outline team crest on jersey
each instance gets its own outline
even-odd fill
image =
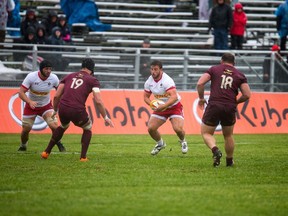
[[[224,74],[232,75],[233,71],[229,70],[230,69],[225,69],[224,72]]]

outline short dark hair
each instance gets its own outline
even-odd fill
[[[94,68],[95,64],[93,60],[91,58],[87,58],[83,60],[82,63],[82,68],[86,68],[92,72],[93,74],[94,72]]]
[[[149,65],[152,66],[158,66],[161,70],[163,66],[161,61],[157,60],[155,60]]]
[[[233,54],[229,53],[224,53],[222,56],[221,60],[224,62],[228,63],[235,64],[235,56]]]

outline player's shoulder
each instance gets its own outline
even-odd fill
[[[51,75],[50,73],[50,76],[52,79],[59,80],[58,76],[56,74],[52,73]]]
[[[39,77],[38,72],[39,71],[35,71],[31,72],[27,74],[25,79],[28,80],[26,79],[33,80],[34,80],[38,78]]]
[[[162,80],[167,81],[173,81],[173,78],[166,73],[164,72],[163,71]]]

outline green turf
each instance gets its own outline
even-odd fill
[[[80,135],[65,135],[63,141],[67,149],[67,153],[59,153],[55,148],[47,160],[41,159],[40,154],[45,148],[50,135],[41,135],[31,134],[27,152],[23,153],[17,152],[19,144],[19,134],[0,134],[0,212],[1,216],[10,215],[98,215],[128,216],[171,215],[246,215],[268,215],[287,215],[288,209],[288,153],[287,149],[288,141],[288,135],[236,135],[235,140],[237,144],[235,151],[235,167],[231,168],[225,167],[225,156],[219,168],[213,168],[212,163],[212,154],[198,135],[187,136],[189,151],[186,155],[182,155],[176,136],[164,135],[163,137],[167,143],[167,147],[156,156],[151,156],[150,152],[155,144],[148,135],[94,135],[88,152],[89,162],[79,162],[80,140]],[[217,140],[220,148],[224,153],[222,136],[217,135]]]

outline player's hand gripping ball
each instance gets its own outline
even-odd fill
[[[152,110],[156,110],[157,109],[159,105],[164,104],[166,103],[160,100],[155,99],[150,102],[150,106]]]

